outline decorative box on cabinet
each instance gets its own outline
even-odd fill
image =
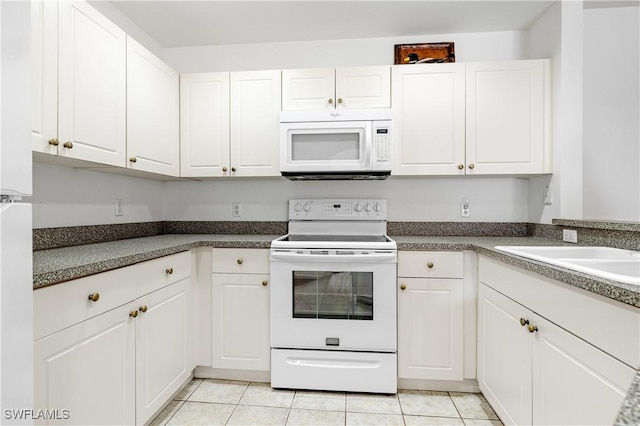
[[[121,167],[125,167],[126,140],[126,33],[84,1],[69,1],[53,2],[33,0],[32,5],[32,105],[32,147],[34,152],[56,155],[65,158]]]
[[[191,263],[189,251],[39,289],[34,292],[34,394],[35,406],[42,409],[69,409],[69,418],[65,424],[143,424],[158,412],[191,376],[194,366],[190,340],[193,319],[189,310],[190,269]]]
[[[481,390],[504,423],[515,424],[613,424],[634,375],[640,353],[640,310],[564,284],[482,257],[479,263],[478,342],[478,379]]]
[[[360,108],[389,108],[391,103],[390,80],[390,66],[369,66],[365,67],[282,70],[282,110],[290,110]]]
[[[398,377],[410,379],[449,380],[463,380],[463,357],[464,353],[463,320],[463,252],[441,252],[399,251],[398,256]]]
[[[269,249],[213,249],[212,258],[212,313],[213,317],[212,334],[212,367],[216,369],[249,370],[270,371],[269,304]]]

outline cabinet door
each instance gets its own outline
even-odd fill
[[[280,71],[231,72],[231,150],[230,155],[232,176],[281,176],[279,164],[279,122],[281,91],[281,82]]]
[[[635,370],[556,325],[542,318],[536,317],[531,321],[539,328],[533,337],[535,341],[533,348],[533,424],[564,424],[594,425],[613,424],[635,374]]]
[[[520,323],[520,318],[531,321],[533,315],[530,311],[508,298],[481,283],[479,287],[478,300],[478,383],[483,394],[505,424],[532,425],[532,339],[530,333]]]
[[[335,72],[336,96],[336,108],[389,108],[391,105],[391,75],[390,66],[371,66],[365,67],[337,68]]]
[[[49,409],[68,410],[69,419],[57,423],[86,425],[95,424],[135,424],[135,337],[133,319],[128,315],[134,305],[127,304],[34,342],[34,407],[41,409]]]
[[[192,373],[189,348],[189,335],[191,331],[189,326],[188,295],[190,278],[149,294],[137,300],[138,315],[136,322],[136,424],[143,424],[167,402],[171,397],[184,383]]]
[[[31,94],[32,150],[36,152],[57,155],[57,108],[58,61],[57,52],[58,45],[57,7],[57,3],[44,0],[31,0]]]
[[[128,168],[171,176],[179,176],[179,80],[178,73],[130,37],[127,37],[127,146]]]
[[[269,303],[269,289],[268,285],[269,275],[253,274],[213,274],[212,303],[213,320],[212,329],[212,368],[219,368],[269,371],[270,367]]]
[[[58,156],[123,167],[125,166],[126,140],[126,35],[121,29],[85,2],[62,1],[58,3],[58,56],[59,60],[58,115],[58,138],[60,142],[58,149]]]
[[[550,155],[550,105],[549,60],[530,60],[524,61],[469,63],[466,67],[466,100],[467,174],[531,174],[551,172]]]
[[[463,380],[463,285],[461,279],[432,279],[398,278],[398,376],[402,378],[444,380]]]
[[[334,109],[336,104],[335,95],[335,72],[333,68],[324,68],[320,69],[282,70],[282,110],[313,110]]]
[[[180,74],[180,123],[181,177],[205,177],[230,176],[230,156],[229,83],[229,73],[201,73],[197,74]]]
[[[392,98],[394,127],[393,134],[393,142],[394,150],[392,175],[455,175],[464,174],[465,152],[465,64],[432,64],[392,67],[392,81],[393,89]]]

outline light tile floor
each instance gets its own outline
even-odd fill
[[[153,421],[152,425],[347,425],[456,425],[499,426],[503,425],[482,395],[467,393],[400,390],[397,395],[378,395],[332,392],[274,390],[266,383],[216,380],[208,379],[193,379]]]

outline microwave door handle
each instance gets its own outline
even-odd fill
[[[364,155],[365,165],[368,170],[373,170],[373,151],[374,147],[373,146],[374,142],[373,131],[373,122],[367,122],[365,128],[365,150]]]

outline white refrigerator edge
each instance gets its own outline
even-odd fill
[[[28,199],[32,194],[32,182],[30,68],[30,1],[0,1],[0,200],[0,307],[0,424],[34,423],[28,411],[38,407],[33,407],[33,305],[32,250],[32,207]]]

